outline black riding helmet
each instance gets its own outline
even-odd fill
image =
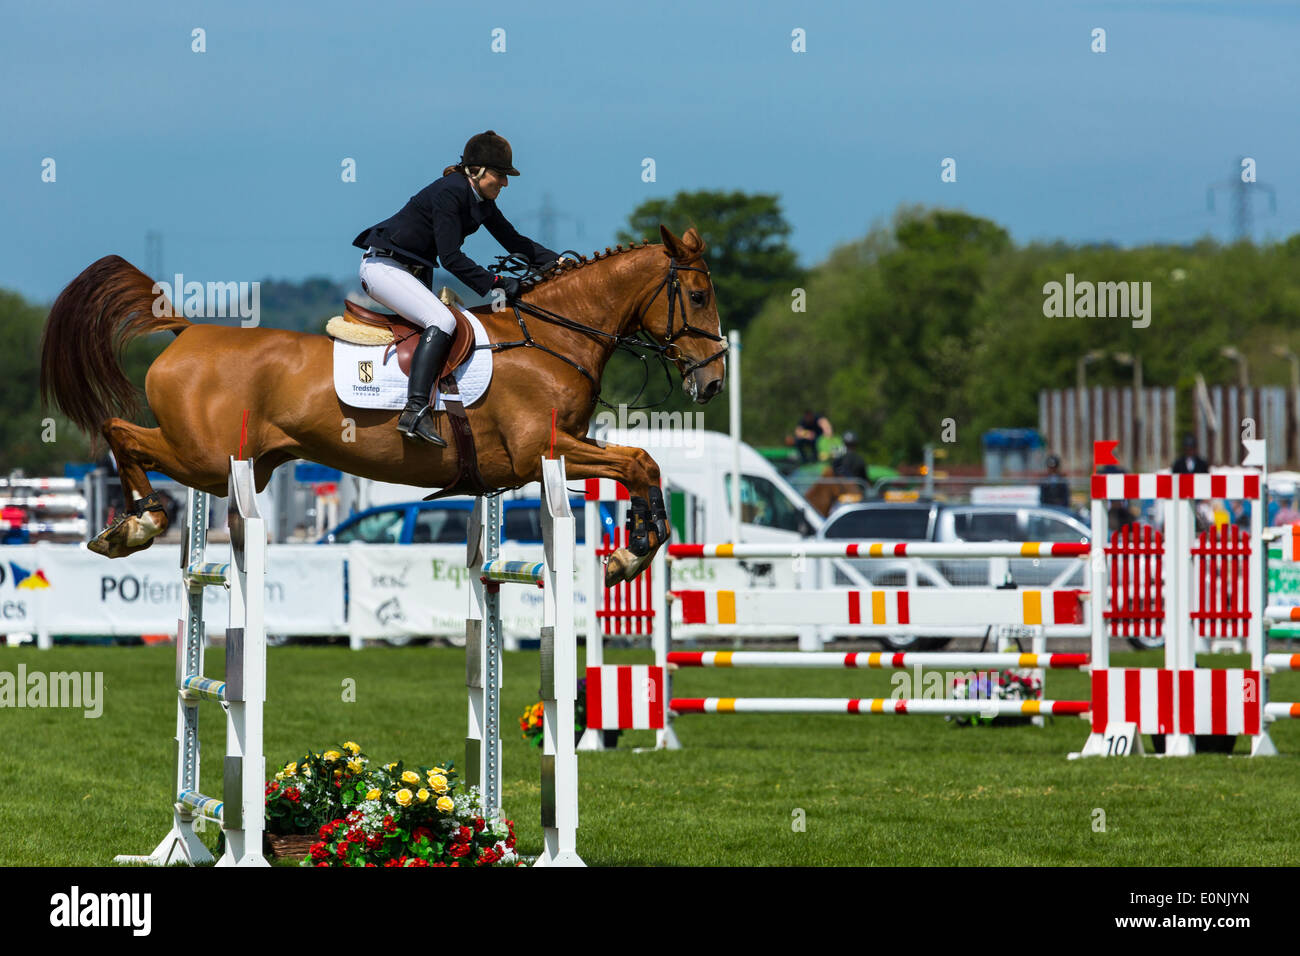
[[[489,130],[471,137],[468,141],[461,158],[462,165],[468,168],[485,166],[508,176],[517,176],[521,173],[513,167],[511,146],[507,140],[493,131]]]

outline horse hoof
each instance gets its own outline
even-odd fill
[[[609,588],[629,580],[627,573],[628,565],[636,559],[627,548],[619,548],[608,557],[605,566],[605,587]]]
[[[121,558],[148,548],[163,529],[151,520],[143,521],[140,517],[128,515],[119,518],[87,544],[88,549],[95,553],[111,558]]]
[[[617,584],[632,581],[648,567],[654,554],[653,549],[643,556],[637,556],[627,548],[619,548],[608,557],[605,568],[605,587],[611,587]]]

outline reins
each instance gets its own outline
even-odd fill
[[[629,403],[628,408],[644,408],[662,404],[672,389],[668,363],[683,363],[686,357],[675,340],[688,333],[698,335],[724,344],[719,350],[705,358],[679,368],[683,377],[725,355],[728,349],[722,336],[690,325],[687,316],[684,290],[678,275],[679,271],[693,271],[709,276],[707,269],[681,264],[670,255],[668,272],[633,321],[638,330],[630,333],[613,333],[579,322],[540,306],[517,299],[511,304],[523,337],[518,341],[493,343],[483,346],[497,352],[522,347],[536,348],[559,359],[575,369],[591,382],[597,393],[596,400],[607,407],[614,407],[600,397],[600,383],[592,373],[578,362],[533,338],[524,317],[525,313],[543,322],[608,341],[614,350],[623,350],[635,356],[646,367],[643,383],[633,401],[640,398],[648,383],[649,367],[645,365],[647,355],[659,359],[669,386],[669,393],[656,402],[640,406]],[[538,270],[519,256],[497,256],[497,263],[488,269],[495,274],[506,274],[534,284],[543,278]],[[655,341],[643,328],[644,317],[665,287],[668,295],[667,324],[663,343]],[[675,309],[680,302],[681,328],[674,330]],[[576,253],[566,250],[562,255],[577,257]]]

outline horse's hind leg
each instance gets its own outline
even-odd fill
[[[225,483],[221,474],[208,474],[211,469],[195,468],[193,463],[184,463],[157,428],[147,429],[114,417],[103,424],[102,431],[116,459],[127,510],[88,544],[89,549],[111,558],[123,557],[149,547],[153,540],[167,530],[168,520],[161,501],[148,480],[147,470],[154,469],[188,485],[225,494]]]

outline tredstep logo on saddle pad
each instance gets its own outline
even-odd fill
[[[399,368],[396,353],[390,346],[354,344],[335,338],[333,342],[334,383],[337,396],[345,404],[356,408],[398,410],[405,406],[409,378]],[[456,370],[455,375],[462,403],[468,407],[484,395],[491,380],[494,353],[486,347],[476,347],[469,359]],[[466,312],[475,335],[476,346],[487,346],[490,340],[479,319]],[[445,405],[440,389],[435,408],[444,411]]]

